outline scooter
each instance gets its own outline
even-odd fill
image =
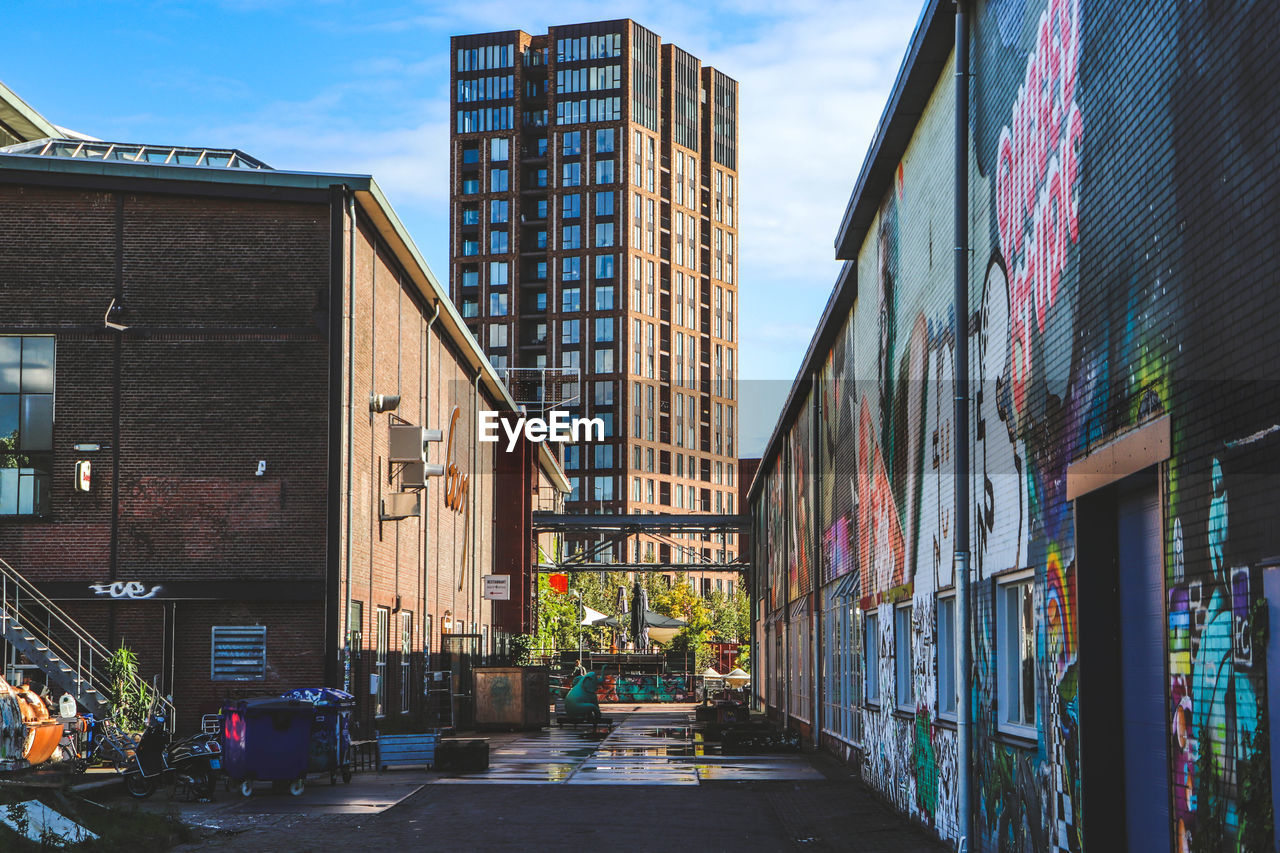
[[[185,789],[196,799],[207,799],[212,795],[221,766],[221,746],[215,734],[201,733],[174,741],[164,714],[157,709],[157,702],[153,702],[145,729],[133,751],[133,760],[124,772],[126,787],[129,795],[137,799],[145,799],[151,796],[164,776],[171,773],[177,789]]]

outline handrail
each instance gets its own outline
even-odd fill
[[[76,678],[94,688],[105,701],[109,701],[109,694],[94,673],[104,674],[112,654],[110,650],[8,563],[0,558],[0,619],[12,620],[13,624],[20,626],[72,670]],[[33,604],[45,610],[46,618],[44,625],[21,617],[25,596],[29,601],[24,605],[29,609]],[[156,692],[156,697],[172,723],[175,719],[175,709],[167,699]],[[150,692],[154,689],[140,676],[134,675],[132,687],[136,689],[140,686]],[[67,633],[74,637],[74,653],[63,635]],[[53,623],[57,624],[57,637]]]

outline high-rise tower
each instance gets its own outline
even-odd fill
[[[543,36],[516,30],[452,38],[450,292],[496,368],[577,368],[581,381],[573,414],[606,420],[607,440],[564,447],[564,465],[575,487],[565,508],[569,513],[737,512],[737,82],[629,19],[553,27]],[[687,563],[735,557],[733,535],[644,538],[611,555],[619,562]]]

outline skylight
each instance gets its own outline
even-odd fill
[[[65,158],[79,158],[167,165],[244,169],[271,169],[266,164],[236,149],[225,149],[116,143],[74,139],[54,139],[46,138],[0,148],[0,153]]]

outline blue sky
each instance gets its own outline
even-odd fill
[[[54,123],[106,140],[239,147],[279,169],[369,173],[376,177],[438,275],[447,272],[448,42],[451,34],[508,29],[545,32],[547,25],[630,17],[741,82],[740,364],[744,382],[740,429],[742,456],[761,451],[838,272],[832,246],[836,229],[921,8],[916,3],[881,0],[776,3],[751,0],[676,3],[562,2],[541,4],[491,0],[461,3],[258,0],[171,2],[80,2],[8,5],[0,18],[9,34],[0,79]]]

